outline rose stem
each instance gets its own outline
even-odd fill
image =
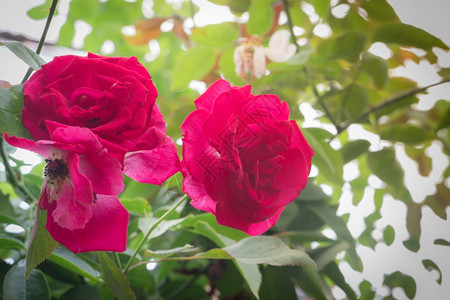
[[[51,21],[56,10],[56,5],[57,7],[58,0],[53,0],[50,9],[45,26],[38,45],[36,52],[36,54],[40,54],[41,51],[44,44]],[[23,84],[29,77],[32,71],[32,68],[29,68],[22,81]]]
[[[132,262],[142,247],[149,237],[152,232],[163,220],[180,206],[187,198],[187,197],[186,193],[180,200],[180,201],[173,206],[166,212],[154,223],[152,225],[147,232],[144,237],[140,242],[137,247],[130,259],[128,261],[124,269],[124,273],[128,273],[127,272],[130,268]]]
[[[31,194],[31,193],[23,183],[23,182],[19,181],[19,180],[15,174],[14,171],[9,163],[8,155],[5,150],[3,144],[3,138],[0,138],[0,154],[4,164],[6,172],[8,176],[7,177],[12,185],[19,189],[25,196],[25,200],[28,204],[39,201]]]

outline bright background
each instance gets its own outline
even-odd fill
[[[359,247],[358,252],[363,259],[364,267],[363,277],[379,288],[382,286],[383,274],[401,270],[415,278],[417,285],[416,299],[448,299],[450,292],[450,264],[448,248],[433,245],[433,241],[438,238],[450,239],[450,220],[445,221],[436,217],[429,208],[423,208],[421,246],[418,253],[409,252],[400,242],[408,237],[404,224],[406,209],[403,203],[390,199],[385,199],[381,219],[376,224],[378,228],[383,228],[388,224],[396,224],[396,239],[393,245],[378,244],[374,251],[367,247]],[[450,19],[448,15],[450,11],[450,0],[431,0],[427,1],[417,0],[389,0],[402,21],[424,29],[442,39],[446,44],[450,44]],[[28,0],[10,1],[0,11],[0,31],[21,34],[31,39],[38,40],[46,20],[38,21],[29,19],[25,13],[29,8],[37,5],[36,1]],[[434,192],[434,184],[441,176],[450,161],[436,144],[430,151],[433,161],[433,170],[431,175],[426,178],[406,172],[406,183],[413,191],[413,199],[418,202]],[[350,213],[349,226],[353,234],[357,236],[364,230],[364,218],[374,211],[369,197],[365,197],[356,207],[351,204],[350,197],[345,197],[345,192],[339,210],[339,214]],[[13,84],[20,82],[27,69],[25,65],[4,47],[0,47],[0,80],[6,80]],[[434,67],[424,63],[418,64],[408,61],[405,68],[396,69],[397,74],[409,77],[418,82],[419,86],[425,86],[439,80]],[[206,1],[193,0],[201,9],[194,18],[197,26],[220,22],[234,17],[221,8]],[[450,83],[429,89],[430,95],[421,95],[418,106],[424,110],[430,107],[429,99],[443,99],[450,100]],[[56,40],[60,26],[64,23],[69,2],[64,0],[60,2],[59,10],[60,14],[55,17],[49,31],[47,41],[51,43]],[[430,258],[439,265],[443,274],[443,280],[441,286],[436,283],[437,271],[425,272],[420,260]],[[83,52],[51,46],[43,49],[42,56],[48,62],[53,56],[70,53],[83,53]],[[356,289],[361,279],[360,274],[352,270],[346,263],[342,263],[341,267],[350,284]],[[399,147],[396,153],[402,157],[401,162],[406,170],[417,168]],[[443,67],[450,67],[450,54],[438,49],[439,64]],[[311,108],[308,105],[301,107],[306,119],[303,125],[307,126],[314,119]],[[355,125],[350,128],[350,133],[355,136],[368,134]],[[352,178],[354,170],[350,166],[344,170],[344,177]],[[399,300],[406,297],[401,289],[397,289],[394,294]],[[79,34],[83,35],[88,29],[80,23]],[[36,163],[40,160],[30,155],[30,162]],[[374,178],[371,183],[375,186],[382,184]],[[38,44],[26,43],[30,48],[35,49]],[[383,235],[380,230],[374,230],[374,235]],[[377,137],[373,137],[373,141],[377,144]],[[337,293],[338,298],[345,295]],[[381,55],[384,49],[379,49]],[[365,196],[371,196],[369,191]],[[450,214],[448,207],[446,214]],[[327,33],[324,27],[323,34]]]

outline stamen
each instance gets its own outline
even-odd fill
[[[55,179],[57,181],[64,179],[68,176],[69,176],[69,172],[67,164],[65,160],[57,158],[53,159],[45,159],[46,165],[44,168],[44,176],[47,177],[50,183],[54,183]]]

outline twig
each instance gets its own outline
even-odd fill
[[[317,89],[310,70],[306,66],[302,69],[305,74],[311,88],[315,96],[317,101],[323,110],[325,114],[330,121],[336,128],[339,133],[340,127],[336,122],[336,121],[328,109],[323,100],[323,97],[319,93]],[[290,14],[288,5],[287,0],[283,0],[283,4],[287,19],[292,41],[296,47],[298,53],[300,49],[295,37],[293,29],[293,23]]]
[[[446,78],[441,81],[424,87],[412,89],[398,94],[393,97],[386,100],[374,106],[368,108],[364,111],[355,119],[344,124],[338,131],[336,136],[348,128],[351,124],[355,123],[359,123],[372,113],[379,110],[391,105],[405,98],[422,92],[432,87],[445,83],[450,82],[450,78]]]
[[[287,2],[287,0],[283,0],[283,4],[285,13],[287,17],[287,20],[289,28],[291,35],[291,39],[293,43],[296,47],[296,52],[300,51],[299,50],[299,46],[296,39],[293,29],[293,24],[290,13],[289,8]]]
[[[18,189],[25,195],[27,199],[25,199],[24,200],[28,203],[33,203],[38,201],[34,196],[23,183],[24,182],[19,181],[16,175],[9,162],[8,154],[6,152],[3,143],[3,138],[0,138],[0,154],[4,164],[7,175],[7,177],[9,180],[10,184],[17,188]],[[26,201],[28,198],[29,201]]]
[[[128,273],[127,272],[130,268],[132,262],[144,244],[148,239],[153,230],[169,215],[174,211],[175,211],[177,207],[181,204],[187,199],[187,195],[185,194],[178,203],[177,203],[173,206],[165,213],[154,223],[152,225],[138,245],[132,256],[130,258],[125,266],[124,271],[124,273]]]
[[[45,41],[47,34],[49,28],[54,14],[55,13],[58,0],[53,0],[50,9],[44,29],[40,39],[39,42],[36,52],[39,55],[41,51]],[[32,68],[29,68],[22,81],[23,84],[29,77],[32,71]]]

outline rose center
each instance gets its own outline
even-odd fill
[[[44,176],[45,176],[51,181],[59,180],[61,179],[65,179],[69,174],[69,172],[67,164],[65,160],[57,158],[53,159],[46,159],[46,165],[44,168]]]

